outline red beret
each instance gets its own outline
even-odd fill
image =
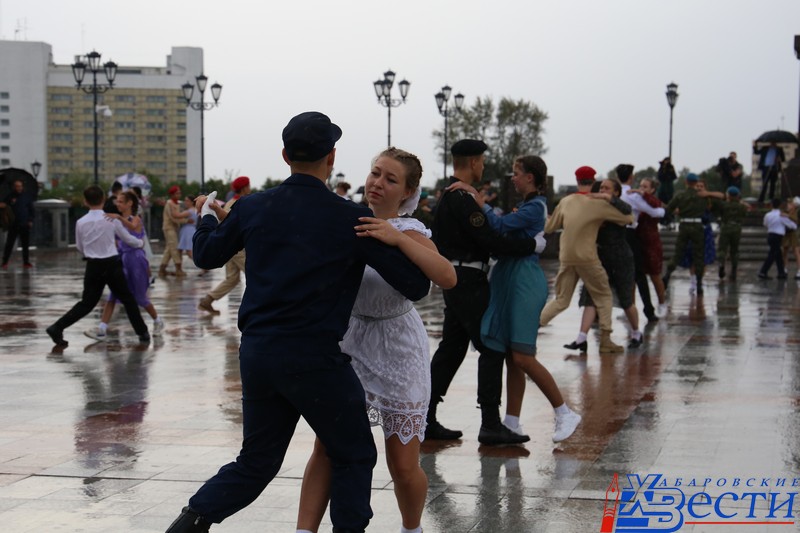
[[[234,191],[238,192],[250,185],[249,177],[244,176],[240,176],[235,179],[232,183],[232,187]]]
[[[575,172],[576,177],[577,181],[585,181],[594,180],[596,172],[592,167],[586,166],[580,166]]]
[[[173,185],[173,186],[169,188],[168,193],[170,196],[180,191],[180,190],[179,186],[175,185]]]

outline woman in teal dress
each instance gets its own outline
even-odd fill
[[[581,421],[581,417],[567,406],[558,386],[550,373],[536,358],[538,330],[541,312],[547,300],[547,281],[539,263],[538,253],[525,257],[501,257],[491,271],[490,288],[490,302],[481,322],[481,340],[488,348],[507,354],[507,414],[504,422],[512,431],[522,432],[519,422],[525,386],[525,374],[533,380],[551,404],[555,412],[555,430],[552,441],[559,442],[569,437]],[[504,216],[498,216],[479,194],[474,195],[492,228],[507,237],[533,239],[543,233],[547,214],[545,198],[547,171],[546,163],[537,156],[524,156],[516,158],[511,179],[516,191],[525,199],[515,211]]]

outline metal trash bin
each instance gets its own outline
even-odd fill
[[[63,200],[55,199],[38,200],[34,203],[35,215],[32,239],[32,243],[38,247],[51,248],[67,248],[69,244],[69,203]]]

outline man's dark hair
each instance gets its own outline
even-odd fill
[[[621,164],[616,167],[615,171],[618,178],[621,183],[626,184],[628,183],[633,174],[634,165],[626,164]]]
[[[91,206],[98,206],[103,205],[104,201],[105,195],[102,189],[97,186],[93,185],[86,188],[83,193],[85,199],[87,203]]]
[[[121,183],[117,181],[114,181],[111,187],[111,191],[114,195],[115,194],[122,191],[123,187]]]
[[[773,198],[771,201],[772,208],[775,209],[779,208],[781,206],[782,200],[779,198]]]

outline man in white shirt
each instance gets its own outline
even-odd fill
[[[770,279],[768,273],[773,263],[777,263],[778,274],[777,279],[786,279],[787,275],[785,270],[781,247],[783,239],[787,228],[793,230],[797,229],[797,225],[785,214],[780,211],[781,200],[777,198],[773,198],[771,202],[772,208],[764,217],[763,224],[768,229],[767,241],[769,245],[769,250],[768,255],[758,274],[759,279]]]
[[[626,238],[634,256],[635,279],[643,305],[643,311],[649,323],[658,321],[652,301],[647,277],[644,271],[642,247],[647,245],[640,242],[635,230],[638,223],[639,213],[645,213],[656,219],[664,218],[665,211],[663,207],[655,208],[649,205],[639,193],[631,192],[634,166],[627,164],[621,164],[616,167],[616,172],[622,187],[622,192],[620,199],[631,206],[634,219],[633,224],[626,226]]]
[[[143,241],[133,236],[124,228],[119,220],[111,220],[105,217],[103,207],[105,196],[103,190],[96,186],[91,186],[84,190],[84,200],[90,211],[76,222],[76,245],[87,261],[84,279],[84,286],[81,300],[52,325],[45,330],[59,349],[69,345],[63,337],[64,330],[91,312],[99,301],[106,284],[123,304],[130,321],[141,343],[150,342],[150,336],[135,299],[128,287],[116,245],[115,235],[131,246],[137,248],[143,247]]]

